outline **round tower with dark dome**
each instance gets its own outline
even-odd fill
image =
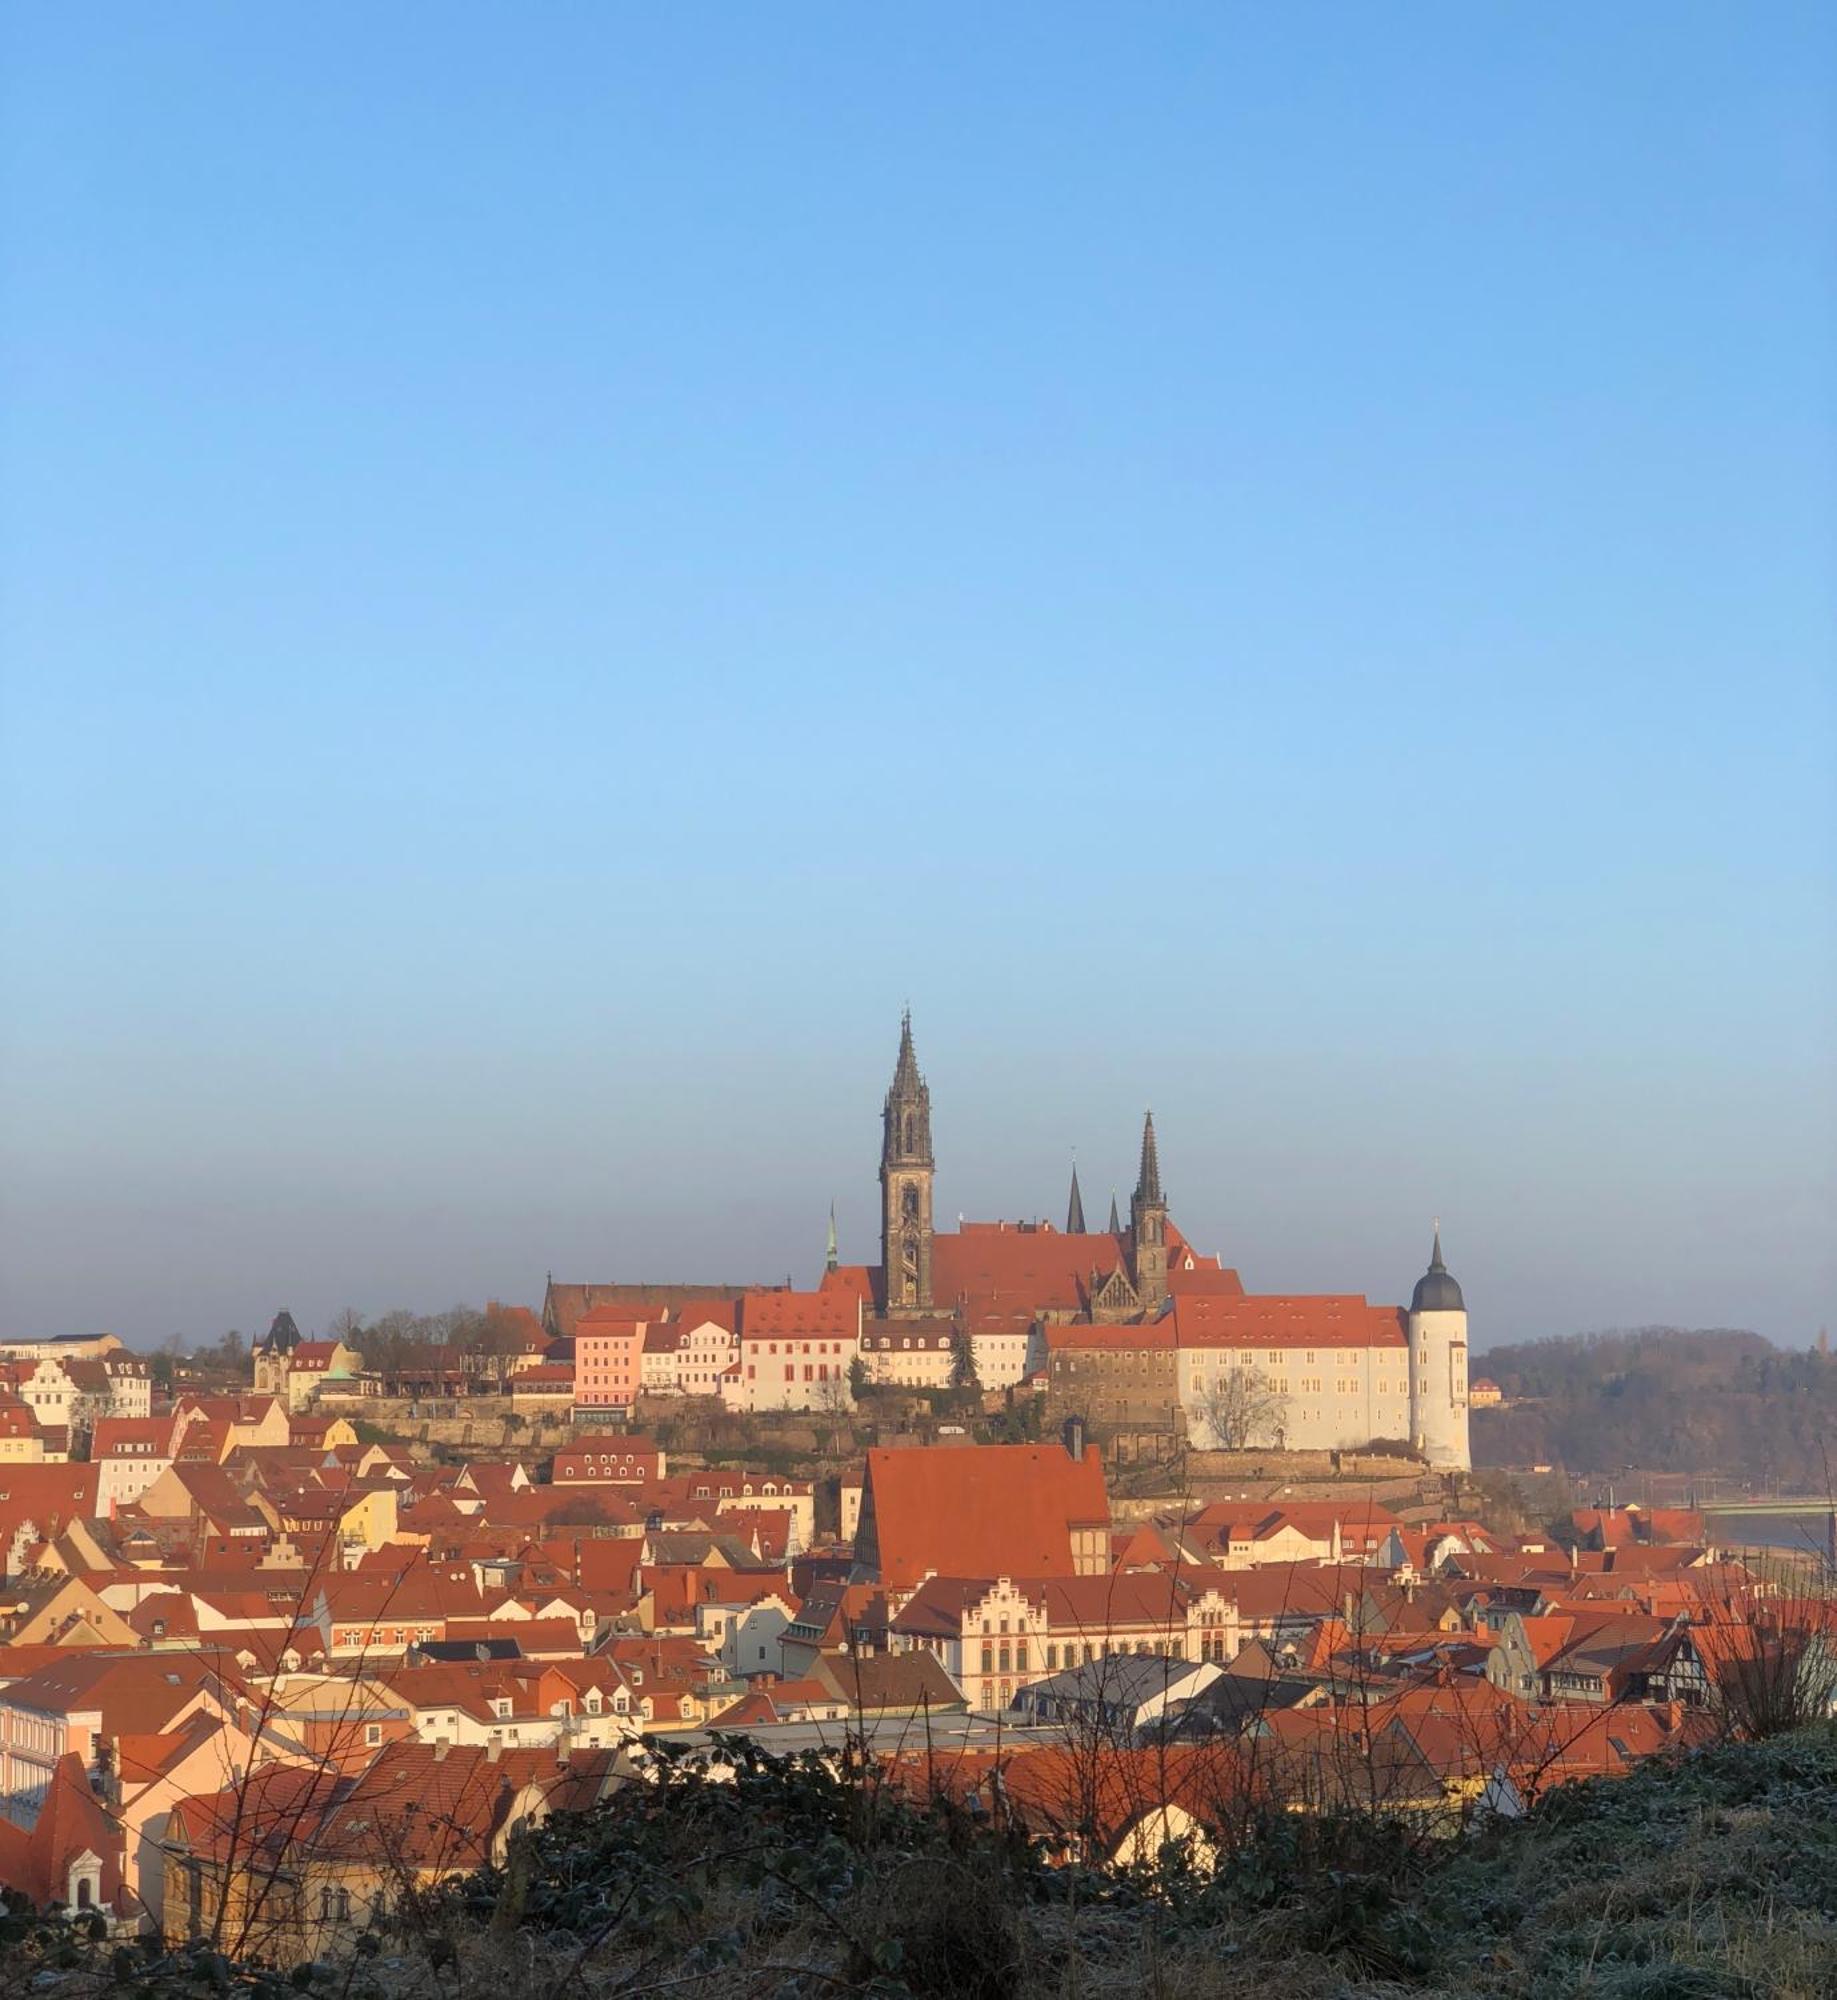
[[[1411,1440],[1433,1469],[1468,1469],[1471,1464],[1468,1417],[1468,1338],[1467,1315],[1461,1286],[1444,1263],[1437,1222],[1429,1267],[1415,1286],[1407,1321],[1410,1382]]]

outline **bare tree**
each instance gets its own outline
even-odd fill
[[[1275,1443],[1286,1403],[1266,1376],[1254,1368],[1235,1366],[1221,1374],[1198,1382],[1192,1405],[1199,1429],[1210,1434],[1215,1449],[1241,1451],[1260,1443]]]

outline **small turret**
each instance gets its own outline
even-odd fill
[[[1412,1299],[1411,1311],[1465,1311],[1464,1298],[1459,1284],[1444,1265],[1437,1221],[1435,1226],[1430,1264],[1423,1277],[1418,1280]]]
[[[1467,1470],[1471,1464],[1468,1417],[1468,1326],[1463,1290],[1444,1264],[1437,1220],[1429,1267],[1415,1287],[1407,1320],[1412,1442],[1434,1470]]]

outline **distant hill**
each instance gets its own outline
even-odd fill
[[[1653,1327],[1564,1337],[1491,1349],[1475,1360],[1475,1372],[1498,1382],[1509,1406],[1473,1413],[1473,1454],[1477,1465],[1560,1464],[1578,1473],[1610,1473],[1634,1466],[1773,1482],[1803,1493],[1827,1491],[1826,1452],[1837,1478],[1837,1360],[1818,1352],[1781,1350],[1750,1330]]]

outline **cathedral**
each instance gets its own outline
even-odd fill
[[[964,1224],[958,1233],[938,1235],[933,1222],[933,1158],[929,1088],[917,1065],[909,1012],[903,1018],[895,1074],[884,1104],[881,1166],[881,1264],[874,1283],[874,1305],[889,1318],[949,1313],[1003,1296],[1002,1279],[1046,1289],[1031,1302],[1047,1315],[1110,1322],[1159,1311],[1169,1297],[1170,1236],[1180,1268],[1217,1267],[1217,1258],[1198,1259],[1171,1227],[1161,1185],[1152,1113],[1145,1117],[1137,1185],[1131,1198],[1129,1228],[1121,1230],[1113,1199],[1109,1229],[1088,1233],[1075,1166],[1064,1232],[1037,1223]]]
[[[1145,1116],[1126,1222],[1112,1196],[1107,1227],[1090,1229],[1075,1169],[1063,1229],[1045,1221],[964,1221],[949,1231],[935,1226],[932,1105],[907,1014],[881,1116],[879,1262],[849,1265],[838,1258],[832,1213],[827,1265],[815,1290],[723,1284],[548,1283],[542,1323],[556,1337],[643,1344],[642,1386],[667,1393],[716,1394],[739,1410],[826,1407],[851,1400],[853,1379],[928,1389],[972,1380],[983,1389],[1044,1388],[1055,1413],[1078,1414],[1112,1430],[1182,1436],[1200,1448],[1358,1451],[1375,1442],[1414,1450],[1436,1468],[1468,1465],[1467,1320],[1461,1291],[1436,1249],[1407,1310],[1349,1294],[1248,1294],[1237,1272],[1190,1243],[1169,1212],[1152,1115]]]
[[[967,1344],[984,1389],[1045,1377],[1057,1402],[1114,1423],[1183,1432],[1199,1445],[1234,1443],[1294,1449],[1359,1449],[1375,1441],[1406,1443],[1438,1468],[1468,1466],[1467,1321],[1462,1290],[1443,1262],[1438,1229],[1429,1268],[1416,1285],[1409,1308],[1373,1305],[1357,1294],[1253,1295],[1218,1257],[1197,1252],[1169,1216],[1152,1113],[1144,1118],[1137,1178],[1125,1226],[1112,1197],[1108,1228],[1088,1230],[1075,1167],[1063,1231],[1043,1222],[964,1222],[954,1232],[936,1229],[930,1090],[918,1064],[908,1012],[882,1113],[880,1263],[876,1266],[840,1266],[832,1249],[823,1289],[852,1291],[862,1309],[863,1347],[945,1337]],[[1255,1409],[1244,1437],[1225,1435],[1240,1422],[1229,1412]]]

